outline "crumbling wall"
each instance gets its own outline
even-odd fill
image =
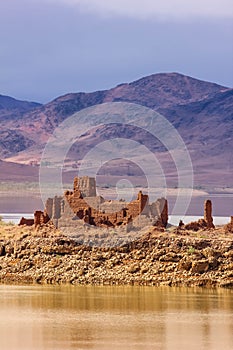
[[[212,202],[210,200],[206,200],[204,204],[204,219],[207,224],[207,228],[213,228],[215,227],[213,223],[212,210]]]
[[[185,229],[190,230],[197,231],[201,229],[208,229],[215,228],[214,223],[213,225],[212,208],[212,203],[210,200],[206,200],[204,203],[204,219],[200,219],[197,221],[189,223],[184,226]]]
[[[47,214],[46,209],[44,212],[40,211],[35,211],[34,214],[34,219],[27,219],[23,217],[21,219],[19,223],[19,226],[24,225],[28,226],[32,226],[35,225],[35,227],[40,226],[49,222],[50,218]]]
[[[46,203],[46,212],[57,228],[59,225],[59,220],[63,224],[68,220],[72,220],[79,219],[88,224],[98,226],[108,226],[106,227],[125,225],[131,222],[136,218],[142,216],[150,221],[152,216],[156,216],[156,223],[160,226],[166,227],[168,220],[168,209],[167,200],[163,198],[157,200],[154,204],[150,205],[148,196],[139,191],[137,199],[128,203],[121,201],[106,201],[101,197],[96,197],[96,188],[95,179],[87,177],[80,178],[76,177],[74,181],[73,191],[66,190],[63,197],[59,197],[49,198]]]
[[[60,218],[61,214],[61,207],[62,197],[59,197],[55,196],[53,200],[52,213],[52,219],[56,219]]]
[[[74,191],[66,191],[64,195],[67,202],[75,215],[80,219],[82,219],[87,223],[98,226],[117,226],[128,223],[136,217],[142,213],[149,213],[148,196],[144,194],[140,191],[136,200],[129,203],[122,202],[108,201],[106,203],[102,197],[83,197],[82,193],[78,186],[78,178],[75,178],[74,185]],[[93,202],[93,206],[89,203]],[[93,198],[95,198],[94,203]]]
[[[84,216],[87,209],[88,211],[89,207],[88,203],[84,200],[80,190],[78,189],[80,188],[75,188],[74,192],[68,191],[65,192],[65,198],[68,203],[70,207],[74,213],[76,215],[81,219],[83,219]]]
[[[55,218],[55,219],[60,217],[61,215],[62,207],[62,203],[63,199],[64,198],[55,196],[54,198],[48,198],[46,202],[45,209],[47,214],[51,219]]]
[[[40,226],[49,222],[50,220],[50,218],[47,213],[46,210],[44,212],[40,211],[35,211],[34,214],[34,221],[35,227]]]
[[[55,199],[51,198],[48,198],[46,202],[45,209],[49,217],[52,218],[53,212],[53,200]]]
[[[48,198],[46,202],[44,214],[47,219],[47,217],[52,220],[55,227],[58,227],[58,221],[60,218],[64,213],[64,199],[65,198],[56,196],[53,198]],[[39,221],[42,220],[43,222],[43,219],[40,219],[38,213],[38,219],[37,217],[38,224],[39,226]]]
[[[150,205],[150,209],[151,217],[156,218],[157,220],[155,223],[155,225],[159,226],[166,227],[168,222],[168,203],[166,199],[164,198],[160,198],[158,199]]]
[[[79,190],[81,193],[83,198],[86,197],[95,197],[96,195],[96,183],[95,178],[87,177],[89,176],[86,176],[82,177],[75,177],[74,182],[74,193]]]
[[[34,224],[34,219],[27,219],[23,217],[22,217],[19,223],[19,226],[25,225],[28,226],[33,226]]]
[[[233,233],[233,216],[230,217],[230,222],[224,226],[225,233],[226,232],[228,232]]]
[[[127,208],[127,216],[134,218],[142,214],[147,215],[149,214],[148,197],[148,195],[144,195],[141,190],[139,192],[136,200],[130,202],[125,205]]]
[[[168,222],[168,203],[166,199],[164,198],[160,198],[155,202],[157,207],[158,223],[162,225],[160,226],[166,227]]]

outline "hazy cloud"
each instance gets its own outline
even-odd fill
[[[79,9],[83,11],[99,13],[101,15],[115,15],[128,16],[138,18],[158,17],[163,19],[170,18],[186,18],[191,16],[200,17],[217,17],[226,18],[233,17],[233,4],[232,0],[164,0],[160,1],[156,0],[46,0],[48,1],[61,2],[70,5],[78,6]]]
[[[190,15],[198,12],[191,9],[192,0],[186,0],[183,7],[177,10],[178,0],[161,0],[159,7],[155,5],[156,0],[130,0],[106,0],[102,1],[86,0],[0,0],[0,41],[1,45],[0,58],[1,73],[0,78],[0,93],[22,99],[46,102],[57,96],[73,91],[83,91],[87,92],[110,88],[124,82],[131,82],[143,76],[161,72],[178,72],[204,80],[215,82],[227,86],[233,86],[233,69],[232,20],[223,16],[232,13],[226,7],[227,1],[221,0],[221,8],[217,11],[212,0],[210,10],[206,6],[209,0],[195,1],[196,8],[204,17]],[[153,15],[152,19],[137,21],[141,18],[148,18]],[[168,4],[173,4],[173,8],[169,8]],[[181,13],[185,20],[180,19]],[[185,5],[187,1],[189,8]],[[163,18],[167,20],[156,20]]]

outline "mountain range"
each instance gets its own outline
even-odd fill
[[[89,93],[70,93],[60,97],[44,105],[33,102],[18,101],[10,97],[0,95],[0,120],[1,124],[0,131],[0,180],[15,179],[15,173],[19,166],[25,167],[25,175],[21,170],[18,180],[25,180],[27,171],[33,177],[35,172],[28,164],[39,162],[45,144],[55,128],[64,120],[76,112],[88,107],[108,102],[132,102],[153,109],[167,118],[180,133],[189,151],[193,163],[196,186],[226,186],[233,187],[233,158],[232,154],[233,144],[233,89],[209,82],[203,81],[177,73],[163,73],[151,75],[130,83],[121,84],[111,89]],[[129,137],[125,130],[117,125],[110,127],[103,126],[92,131],[85,137],[85,143],[81,138],[76,144],[69,156],[74,161],[82,159],[83,155],[97,143],[115,135]],[[131,137],[150,147],[152,151],[162,157],[166,151],[162,145],[149,138],[145,133],[137,134],[137,130],[132,129],[127,131]],[[8,176],[5,170],[8,166]]]

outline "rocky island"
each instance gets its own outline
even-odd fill
[[[115,209],[114,214],[108,214],[106,209],[109,204],[103,199],[96,197],[101,205],[98,210],[93,210],[87,200],[80,184],[88,183],[94,192],[93,181],[74,179],[74,192],[66,191],[63,198],[49,199],[44,212],[35,211],[35,219],[30,221],[23,218],[18,226],[0,225],[0,283],[29,284],[37,283],[44,284],[60,284],[69,283],[73,284],[114,285],[150,285],[218,287],[233,288],[233,217],[228,225],[216,227],[213,224],[211,202],[207,200],[204,207],[204,217],[195,222],[185,225],[181,222],[177,228],[167,224],[168,213],[166,200],[162,199],[149,205],[147,196],[139,193],[138,198],[130,204],[126,203],[111,203]],[[65,203],[64,198],[68,199]]]
[[[53,284],[70,283],[75,284],[146,285],[227,287],[233,288],[233,233],[228,231],[221,227],[213,229],[201,229],[197,231],[188,230],[184,228],[162,229],[152,227],[139,238],[119,246],[107,247],[87,244],[87,240],[92,243],[99,240],[111,241],[113,233],[107,233],[103,232],[98,235],[85,237],[81,235],[76,239],[65,235],[49,223],[36,229],[33,227],[1,226],[0,233],[0,279],[1,283],[31,284],[35,283],[46,284]]]

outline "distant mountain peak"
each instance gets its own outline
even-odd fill
[[[12,110],[17,109],[18,109],[22,111],[28,111],[34,108],[42,106],[40,105],[42,104],[35,102],[30,102],[26,101],[18,100],[12,97],[0,94],[0,109]]]
[[[0,110],[1,129],[0,134],[0,156],[15,161],[27,161],[31,159],[40,159],[41,150],[58,124],[71,115],[85,108],[108,102],[126,102],[138,104],[156,110],[167,118],[179,132],[191,153],[195,168],[203,178],[215,167],[217,176],[218,169],[222,169],[223,173],[222,179],[226,179],[225,170],[227,166],[230,170],[228,175],[232,182],[232,169],[233,127],[233,90],[217,84],[201,80],[175,72],[169,73],[158,73],[146,76],[132,82],[120,84],[108,90],[104,90],[87,93],[83,92],[71,93],[61,96],[43,106],[33,105],[7,97],[0,96],[0,105],[4,103],[4,108]],[[93,147],[97,139],[101,141],[106,135],[110,136],[112,131],[104,127],[98,135],[91,133],[85,139],[86,145],[82,139],[74,151],[76,159],[80,151],[87,151],[89,147]],[[137,134],[137,140],[149,144],[155,152],[165,152],[162,148],[148,140],[147,135]],[[121,135],[124,131],[115,126],[114,134]],[[7,109],[9,102],[11,110]],[[213,178],[212,172],[210,178]]]

